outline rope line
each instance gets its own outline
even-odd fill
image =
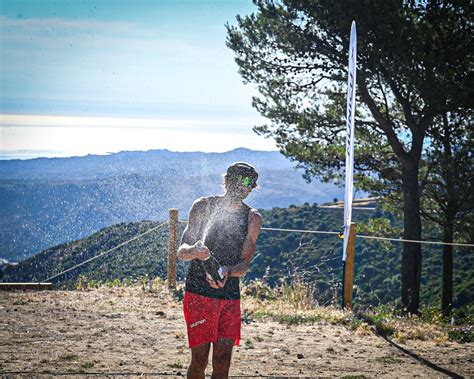
[[[96,259],[121,247],[147,234],[155,230],[168,223],[166,220],[165,222],[163,222],[157,226],[150,229],[145,232],[138,235],[108,250],[88,259],[74,266],[59,273],[44,280],[43,282],[47,282],[63,274],[83,265]]]
[[[391,241],[398,242],[408,242],[424,244],[448,245],[454,246],[469,247],[474,247],[474,244],[455,243],[451,243],[439,241],[426,241],[410,240],[398,238],[379,237],[373,236],[360,235],[356,235],[356,237],[368,239],[374,239]]]
[[[273,231],[278,231],[297,232],[302,233],[321,234],[328,234],[337,235],[341,234],[339,232],[325,231],[306,230],[296,229],[290,229],[276,228],[262,227],[262,230]]]
[[[399,238],[394,238],[373,236],[361,235],[356,235],[356,237],[367,239],[383,240],[397,242],[407,242],[424,244],[445,245],[457,246],[474,248],[474,244],[456,243],[451,243],[439,241],[431,241],[411,240]],[[262,230],[272,231],[295,232],[300,233],[321,234],[340,235],[340,232],[330,231],[305,230],[299,229],[272,228],[269,227],[261,227]],[[180,223],[188,223],[188,220],[181,220]]]
[[[396,242],[408,242],[424,244],[446,245],[466,247],[474,247],[474,244],[454,243],[450,243],[439,241],[425,241],[411,240],[399,238],[393,238],[373,236],[361,235],[356,235],[356,237],[367,239],[384,240]],[[323,231],[304,230],[294,229],[270,228],[263,227],[262,230],[277,231],[298,232],[303,233],[326,234],[334,234],[339,235],[339,232]]]
[[[77,268],[117,249],[159,228],[168,223],[168,221],[165,221],[160,224],[112,248],[86,260],[78,264],[59,273],[39,282],[48,282],[51,280]],[[397,242],[406,242],[424,244],[457,246],[474,248],[474,244],[454,243],[450,243],[438,241],[431,241],[411,240],[399,238],[395,238],[361,235],[355,235],[359,238]],[[294,229],[262,227],[262,230],[271,231],[296,232],[297,233],[322,234],[336,235],[340,236],[341,232],[295,229]],[[180,223],[189,223],[185,220],[181,220]]]

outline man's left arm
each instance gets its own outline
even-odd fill
[[[259,212],[255,209],[251,209],[249,215],[249,219],[248,232],[245,240],[243,245],[242,254],[242,259],[241,263],[229,268],[228,275],[232,277],[243,277],[246,273],[253,258],[256,242],[262,227],[262,218]]]

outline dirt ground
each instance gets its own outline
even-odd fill
[[[190,357],[180,303],[174,301],[167,291],[151,293],[142,291],[139,287],[102,288],[86,291],[0,291],[0,376],[39,376],[80,374],[81,377],[100,374],[106,376],[184,376]],[[243,325],[241,345],[235,349],[230,374],[235,377],[343,377],[348,375],[371,377],[474,377],[474,344],[462,344],[447,342],[439,345],[426,341],[408,341],[404,344],[395,344],[373,334],[362,336],[342,326],[319,323],[309,325],[289,326],[271,322],[255,321]],[[210,363],[206,372],[209,376],[212,367]]]

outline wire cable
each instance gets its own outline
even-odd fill
[[[398,242],[407,242],[425,244],[447,245],[455,246],[468,247],[474,247],[474,244],[455,243],[451,243],[439,241],[425,241],[411,240],[399,238],[377,237],[378,236],[356,235],[356,237],[361,238],[369,239],[384,240]]]
[[[455,242],[451,243],[439,241],[431,241],[411,240],[399,238],[394,238],[373,236],[361,235],[356,235],[356,237],[361,238],[368,239],[383,240],[395,242],[407,242],[425,244],[442,245],[446,245],[463,247],[474,248],[474,244],[456,243]],[[294,232],[301,233],[322,234],[341,235],[341,232],[329,231],[304,230],[298,229],[290,229],[278,228],[262,227],[262,230],[273,231]],[[185,219],[178,222],[185,223],[189,223]]]
[[[450,243],[439,241],[425,241],[411,240],[399,238],[393,238],[373,236],[361,235],[356,235],[356,237],[361,238],[368,239],[383,240],[397,242],[407,242],[424,244],[447,245],[465,247],[474,247],[474,244],[454,243]],[[263,227],[262,230],[277,231],[296,232],[303,233],[326,234],[340,235],[340,232],[324,231],[304,230],[294,229],[272,228]]]
[[[273,231],[281,231],[294,232],[303,233],[322,234],[328,234],[337,235],[341,234],[339,232],[325,231],[306,230],[294,229],[273,228],[266,227],[262,227],[262,230]]]
[[[163,222],[157,226],[150,229],[145,232],[138,235],[108,250],[88,259],[74,266],[59,273],[44,280],[43,282],[47,282],[63,274],[83,265],[92,261],[98,258],[119,248],[145,235],[155,230],[168,223],[168,221],[164,221],[166,222]]]

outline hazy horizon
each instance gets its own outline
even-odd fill
[[[209,152],[226,152],[240,147],[263,151],[277,151],[274,140],[261,137],[252,131],[252,126],[258,123],[249,118],[229,119],[187,119],[151,118],[81,117],[34,115],[5,115],[0,115],[1,135],[0,160],[21,159],[29,159],[41,157],[60,157],[83,156],[90,154],[102,155],[122,151],[144,151],[162,149],[180,152],[194,151]]]
[[[162,148],[142,150],[130,150],[110,151],[102,153],[87,153],[83,155],[72,155],[64,151],[46,150],[22,150],[8,151],[0,150],[0,161],[13,160],[27,160],[41,158],[79,158],[89,156],[101,155],[103,156],[120,153],[129,152],[144,153],[152,151],[160,151],[165,150],[176,153],[227,153],[235,150],[246,149],[253,151],[275,152],[279,152],[278,149],[271,150],[251,149],[243,146],[223,151],[202,151],[198,150],[180,151],[170,149]]]

